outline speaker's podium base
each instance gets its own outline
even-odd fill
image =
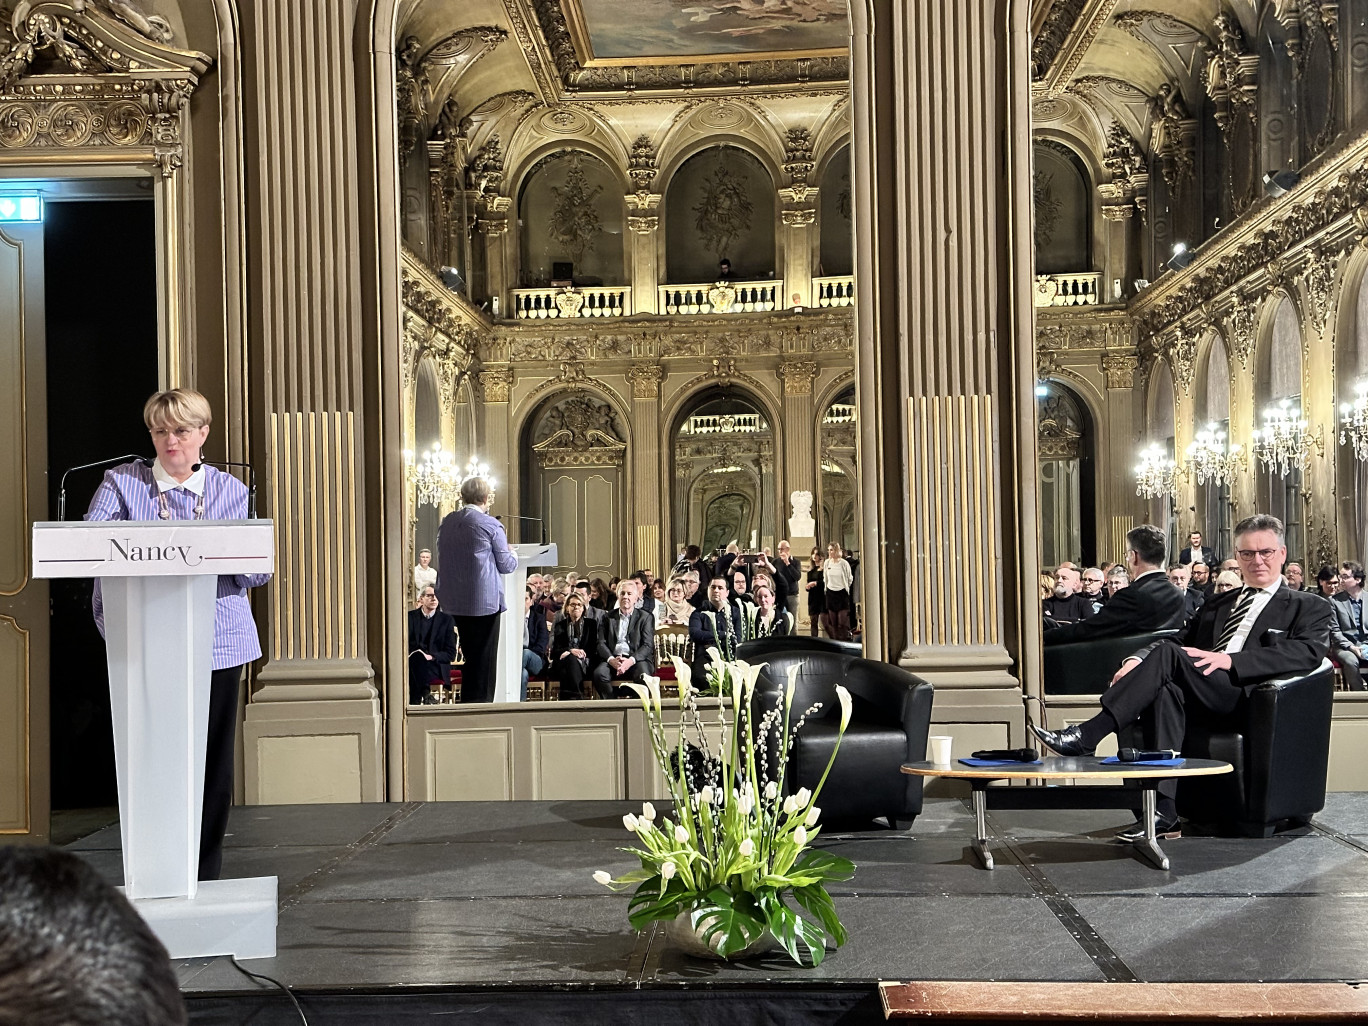
[[[278,877],[271,876],[199,882],[195,897],[140,898],[131,900],[134,907],[150,926],[173,960],[230,955],[240,958],[267,958],[276,956],[277,903]]]

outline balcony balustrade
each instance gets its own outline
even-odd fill
[[[606,286],[600,287],[580,286],[571,288],[514,289],[512,294],[515,319],[621,317],[631,314],[631,286]]]
[[[855,302],[854,279],[853,275],[817,277],[813,279],[813,293],[816,306],[823,308],[853,306]]]
[[[717,415],[696,415],[689,418],[681,429],[681,433],[691,435],[722,434],[746,434],[766,431],[767,427],[760,414],[719,414]]]
[[[1035,307],[1088,306],[1098,305],[1101,282],[1101,272],[1081,272],[1077,273],[1045,274],[1036,276],[1034,303]]]
[[[769,312],[775,310],[784,285],[781,281],[767,280],[747,282],[721,282],[700,284],[666,285],[658,287],[658,312],[669,316]]]

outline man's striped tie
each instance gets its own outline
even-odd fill
[[[1250,588],[1243,588],[1240,597],[1230,611],[1214,650],[1223,652],[1236,634],[1258,593],[1258,589]]]

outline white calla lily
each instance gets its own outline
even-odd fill
[[[670,657],[675,671],[680,697],[685,697],[692,689],[692,670],[690,664],[686,662],[678,655],[671,655]]]
[[[796,689],[796,681],[801,668],[801,664],[796,662],[787,667],[787,679],[785,687],[784,700],[785,715],[787,716],[791,708]]]
[[[650,714],[651,710],[649,693],[646,688],[639,684],[634,682],[622,682],[622,686],[627,688],[634,692],[642,704],[648,715]]]
[[[841,708],[841,714],[840,729],[843,734],[850,721],[852,709],[852,700],[849,691],[844,687],[837,684],[835,689]]]
[[[655,714],[659,718],[662,713],[662,702],[660,688],[660,680],[659,676],[645,675],[642,678],[649,693],[651,702],[654,708]]]

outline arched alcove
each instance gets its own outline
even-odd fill
[[[1091,247],[1092,193],[1087,173],[1082,161],[1069,147],[1052,140],[1037,140],[1033,146],[1036,274],[1065,273],[1092,270]]]
[[[440,386],[432,361],[425,359],[418,364],[415,388],[414,426],[414,452],[420,454],[441,443]],[[414,508],[413,531],[413,553],[427,547],[436,553],[437,531],[442,513],[438,506],[419,502]],[[459,449],[455,455],[461,456]]]
[[[594,155],[577,150],[562,150],[542,158],[527,176],[520,191],[518,213],[521,227],[521,284],[528,286],[544,286],[558,280],[584,285],[619,285],[628,281],[623,252],[624,206],[621,186],[612,169]]]
[[[745,550],[775,544],[774,465],[774,431],[761,403],[734,387],[716,387],[701,392],[682,407],[669,434],[670,459],[673,467],[672,521],[678,545],[698,544],[707,552],[735,541]],[[715,506],[716,500],[724,496],[737,497]]]
[[[759,159],[736,146],[723,145],[706,149],[685,160],[669,181],[666,198],[666,271],[668,283],[708,282],[719,278],[719,261],[727,259],[733,280],[757,280],[772,277],[777,266],[775,244],[775,185]]]
[[[545,399],[525,424],[520,445],[522,476],[521,515],[531,519],[519,522],[520,537],[535,540],[543,527],[547,539],[558,546],[558,568],[590,576],[611,576],[625,572],[626,530],[622,514],[626,507],[627,419],[610,401],[590,391],[557,392]]]
[[[820,184],[819,200],[820,212],[820,265],[819,274],[825,276],[852,275],[854,266],[852,230],[853,218],[851,183],[850,148],[848,144],[841,147],[827,163]]]
[[[1229,358],[1224,340],[1220,334],[1213,332],[1209,340],[1209,348],[1203,374],[1203,385],[1198,393],[1196,424],[1198,429],[1209,427],[1230,439],[1230,408],[1231,390]],[[1220,556],[1227,556],[1232,550],[1231,525],[1231,482],[1207,482],[1198,486],[1197,507],[1203,522],[1191,529],[1200,530],[1207,541]]]
[[[1053,567],[1066,560],[1090,566],[1096,559],[1095,430],[1086,404],[1074,389],[1056,380],[1047,380],[1037,388],[1037,420],[1041,522],[1041,566]]]
[[[820,463],[818,506],[818,537],[822,545],[836,540],[848,553],[858,550],[859,496],[858,466],[856,449],[857,409],[855,403],[855,390],[853,384],[833,399],[822,412],[818,430]]]
[[[1266,337],[1257,365],[1258,371],[1255,382],[1255,419],[1258,427],[1264,426],[1264,412],[1285,402],[1300,409],[1303,377],[1302,358],[1302,335],[1297,310],[1290,298],[1282,294],[1267,323]],[[1302,472],[1294,464],[1285,476],[1259,462],[1257,473],[1257,502],[1259,509],[1278,517],[1284,522],[1289,558],[1300,560],[1304,555],[1304,535],[1302,519]]]

